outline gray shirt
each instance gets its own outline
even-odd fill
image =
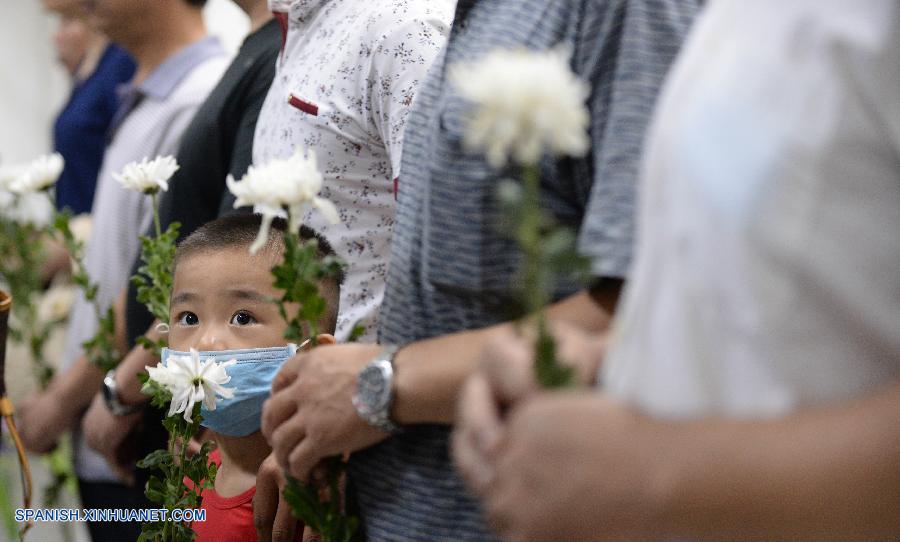
[[[182,132],[228,65],[228,57],[215,38],[206,38],[183,49],[160,64],[140,85],[128,88],[124,94],[120,111],[114,119],[112,138],[106,152],[98,179],[92,214],[92,231],[86,247],[85,268],[92,281],[99,284],[97,299],[101,307],[109,307],[127,284],[130,270],[139,250],[139,237],[148,227],[152,217],[149,197],[126,189],[112,178],[112,174],[120,172],[127,163],[160,155],[175,154]],[[63,352],[62,366],[69,366],[83,354],[82,343],[96,333],[98,323],[92,306],[79,291],[69,316],[69,327]],[[101,456],[85,446],[79,437],[74,448],[76,472],[80,478],[91,481],[117,480]]]
[[[543,161],[542,203],[562,222],[579,230],[579,247],[590,259],[596,276],[624,277],[631,261],[636,181],[643,137],[662,80],[678,49],[697,8],[697,1],[658,0],[560,1],[526,0],[464,1],[459,2],[450,41],[421,87],[408,120],[404,144],[392,260],[380,325],[380,342],[400,344],[498,323],[509,318],[510,284],[521,258],[514,244],[496,228],[500,213],[493,194],[502,173],[492,170],[481,156],[464,151],[461,142],[467,105],[451,85],[444,83],[447,66],[475,59],[498,47],[544,49],[561,44],[571,46],[573,70],[593,87],[588,103],[591,114],[591,152],[581,160]],[[477,540],[490,538],[476,503],[467,493],[449,458],[447,426],[416,426],[382,444],[353,456],[350,477],[356,491],[369,540]],[[556,291],[557,298],[576,292],[578,285],[569,284]]]

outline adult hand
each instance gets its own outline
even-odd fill
[[[302,527],[296,519],[292,516],[290,506],[282,497],[285,484],[283,469],[279,466],[274,454],[270,454],[262,463],[257,474],[256,491],[253,501],[253,508],[254,522],[260,542],[291,542],[295,540],[297,530]]]
[[[17,410],[17,423],[24,446],[30,451],[36,453],[47,453],[54,449],[63,433],[73,428],[77,422],[78,411],[74,412],[55,397],[53,392],[50,389],[30,396],[20,403]]]
[[[128,454],[123,453],[123,448],[131,431],[142,420],[142,413],[138,412],[122,416],[113,415],[103,402],[102,396],[98,393],[94,398],[82,421],[82,433],[88,446],[103,455],[112,469],[122,481],[128,484],[133,483],[133,462],[124,459]]]
[[[491,479],[483,487],[482,496],[491,525],[506,539],[511,541],[642,539],[653,537],[656,518],[653,493],[661,453],[665,453],[664,439],[667,433],[663,426],[633,412],[596,392],[554,392],[533,396],[510,413],[508,425],[495,449],[496,468]]]
[[[488,341],[481,355],[477,372],[465,384],[458,403],[457,425],[452,440],[454,458],[460,471],[475,494],[481,494],[493,475],[493,458],[497,444],[504,430],[503,412],[538,392],[533,365],[533,338],[529,335],[521,336],[510,329]],[[586,384],[592,382],[604,350],[605,338],[601,335],[588,334],[570,325],[556,324],[551,327],[557,342],[558,355],[562,362],[574,367],[579,381]]]
[[[371,426],[359,417],[352,403],[352,396],[356,386],[357,376],[364,366],[378,355],[382,349],[379,345],[348,344],[320,346],[308,352],[299,353],[286,363],[273,381],[272,396],[263,407],[262,430],[272,447],[279,464],[298,480],[306,480],[311,469],[324,457],[352,452],[369,447],[387,438],[388,434]]]

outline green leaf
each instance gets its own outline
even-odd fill
[[[347,342],[356,342],[365,334],[366,330],[365,326],[358,323],[356,323],[353,327],[351,331],[350,335]]]

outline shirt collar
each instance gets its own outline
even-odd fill
[[[165,60],[144,79],[136,88],[141,94],[159,100],[166,99],[191,70],[207,59],[226,53],[216,37],[209,36],[183,48]]]
[[[478,2],[478,0],[458,0],[456,7],[453,25],[453,29],[464,26],[466,20],[471,10]]]
[[[158,100],[165,100],[192,69],[205,60],[226,53],[216,37],[207,37],[184,48],[169,57],[158,66],[145,78],[143,82],[135,86],[129,83],[119,85],[116,89],[120,103],[110,123],[107,134],[107,143],[111,141],[119,126],[144,97],[148,96]]]
[[[291,20],[294,21],[305,22],[311,19],[324,5],[328,4],[332,0],[292,0],[289,11]]]

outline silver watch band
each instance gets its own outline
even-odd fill
[[[124,404],[120,401],[115,380],[115,370],[109,370],[104,378],[103,383],[102,395],[105,404],[112,414],[118,416],[124,416],[139,411],[143,405],[128,405]]]
[[[357,384],[357,390],[353,397],[353,403],[360,417],[372,426],[389,433],[396,433],[402,430],[392,419],[390,415],[395,396],[395,377],[394,358],[399,348],[395,346],[388,346],[359,373]],[[378,394],[374,396],[369,387],[373,379],[377,381]]]

